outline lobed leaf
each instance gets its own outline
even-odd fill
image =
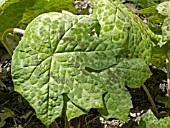
[[[22,39],[15,51],[12,60],[12,65],[11,70],[15,91],[19,92],[31,105],[35,110],[38,118],[48,127],[57,117],[61,116],[62,110],[66,108],[66,113],[69,120],[79,116],[87,112],[92,108],[97,108],[104,117],[108,118],[113,117],[121,120],[128,121],[128,117],[129,111],[132,106],[131,97],[126,88],[126,86],[133,88],[138,88],[151,74],[147,64],[150,58],[150,53],[153,43],[151,39],[157,40],[158,38],[133,14],[124,6],[117,1],[114,3],[108,0],[98,2],[94,0],[92,0],[94,11],[94,15],[86,15],[72,16],[55,12],[43,14],[34,19],[28,26]],[[97,35],[93,34],[95,29]],[[95,6],[94,4],[99,4],[99,5]]]
[[[103,106],[102,95],[105,91],[103,84],[99,77],[85,69],[89,67],[95,70],[101,70],[110,66],[116,63],[116,59],[112,57],[118,54],[119,49],[114,51],[114,45],[109,45],[110,41],[103,39],[96,39],[89,35],[89,34],[95,25],[96,21],[88,16],[78,16],[70,17],[70,16],[58,13],[48,13],[50,14],[45,14],[38,17],[27,27],[25,34],[21,42],[19,47],[15,51],[13,57],[12,68],[13,80],[15,84],[15,90],[21,93],[30,103],[35,109],[37,113],[37,117],[41,119],[47,126],[52,123],[55,118],[61,115],[63,105],[62,94],[67,93],[71,101],[77,105],[87,110],[91,108],[98,108]]]

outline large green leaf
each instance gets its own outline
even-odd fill
[[[70,17],[70,16],[58,13],[50,13],[48,14],[42,15],[37,18],[28,26],[24,36],[19,46],[15,51],[13,58],[12,71],[13,76],[13,80],[15,84],[15,90],[21,93],[30,103],[35,109],[39,118],[47,125],[48,125],[57,117],[61,115],[62,108],[63,103],[62,96],[63,93],[68,93],[69,98],[79,106],[80,106],[84,109],[89,110],[90,108],[101,107],[103,106],[102,99],[102,95],[105,91],[103,84],[99,77],[92,73],[90,73],[85,69],[90,67],[95,70],[100,70],[104,68],[107,68],[112,65],[117,63],[115,56],[119,53],[120,50],[114,50],[114,45],[109,45],[111,41],[104,39],[97,39],[90,36],[90,32],[93,28],[97,22],[92,18],[88,16],[85,17],[79,16]],[[102,59],[104,61],[98,61]]]
[[[170,126],[170,118],[168,117],[164,117],[163,119],[159,119],[159,120],[155,117],[151,110],[147,110],[149,111],[143,115],[145,116],[142,116],[142,120],[140,121],[140,125],[136,128],[169,128]]]
[[[147,64],[150,58],[150,52],[152,45],[151,38],[158,39],[134,14],[126,12],[129,10],[119,2],[113,3],[107,0],[97,6],[94,5],[98,2],[93,0],[94,9],[94,15],[85,16],[81,15],[78,16],[74,15],[72,16],[55,12],[41,15],[36,18],[29,24],[21,41],[16,49],[12,58],[12,65],[11,69],[15,90],[28,100],[28,101],[35,110],[38,118],[47,126],[51,124],[55,119],[60,116],[64,107],[69,120],[75,117],[77,117],[87,112],[92,108],[98,108],[103,116],[107,118],[113,117],[121,120],[128,121],[128,117],[129,111],[132,106],[131,97],[125,86],[133,88],[140,87],[151,74]],[[117,17],[115,21],[111,19]],[[93,34],[95,29],[97,34]],[[144,25],[142,29],[140,25]],[[132,29],[128,28],[132,25]],[[115,6],[117,10],[114,11]]]

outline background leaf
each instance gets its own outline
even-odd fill
[[[150,7],[148,6],[153,6],[159,1],[157,0],[127,0],[136,4],[136,6],[141,6],[143,8]]]
[[[157,6],[157,8],[158,12],[163,15],[170,16],[169,11],[170,13],[170,1],[166,1],[161,3]]]
[[[155,127],[156,128],[160,128],[164,127],[165,128],[169,128],[170,126],[170,122],[169,124],[170,120],[169,117],[164,117],[163,119],[159,119],[159,120],[155,117],[151,110],[147,110],[149,111],[143,115],[145,116],[143,116],[141,122],[140,120],[140,125],[136,128],[145,128],[143,127],[148,128]]]
[[[66,10],[76,14],[76,10],[73,5],[71,0],[65,0],[61,1],[57,0],[40,0],[42,1],[36,0],[8,0],[1,6],[0,20],[0,25],[1,23],[0,29],[0,33],[3,33],[6,29],[15,27],[19,27],[25,29],[28,24],[29,23],[36,17],[41,14],[47,12],[55,11],[60,12],[63,10]]]

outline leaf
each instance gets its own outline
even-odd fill
[[[142,116],[142,119],[139,124],[141,125],[137,126],[137,128],[169,128],[170,126],[170,122],[169,124],[170,120],[169,117],[164,117],[163,119],[159,119],[159,120],[155,117],[151,110],[147,110],[149,111],[143,115],[145,116]]]
[[[0,6],[1,6],[7,1],[9,0],[0,0]]]
[[[167,16],[164,20],[162,27],[162,40],[165,41],[170,40],[170,28],[169,30],[170,26],[170,13],[169,15],[170,9],[170,1],[165,1],[167,2],[164,2],[158,5],[157,8],[158,12],[163,15],[166,16]]]
[[[36,17],[41,14],[49,12],[61,12],[62,10],[66,10],[75,14],[77,14],[77,12],[72,2],[72,0],[61,0],[63,1],[59,0],[36,0],[34,5],[31,7],[27,8],[24,14],[23,15],[22,19],[19,23],[20,26],[24,27],[29,23]]]
[[[169,17],[165,18],[165,19],[162,26],[162,33],[163,39],[162,37],[163,41],[165,41],[170,40],[170,29],[169,31],[170,25],[170,17]]]
[[[152,44],[151,37],[158,39],[157,38],[142,22],[136,16],[129,19],[129,15],[123,21],[119,20],[125,17],[124,12],[128,10],[125,6],[121,6],[119,2],[114,5],[120,7],[119,13],[109,11],[111,10],[110,1],[106,1],[101,5],[95,6],[93,15],[72,15],[72,16],[55,12],[43,14],[34,19],[28,26],[22,39],[15,51],[12,60],[12,65],[11,70],[15,91],[19,92],[31,105],[35,109],[37,117],[48,127],[57,117],[61,116],[62,110],[65,109],[69,120],[88,112],[91,108],[95,108],[99,109],[102,115],[107,118],[114,117],[122,120],[127,121],[130,108],[132,108],[131,97],[126,88],[126,86],[133,88],[138,88],[151,74],[147,64],[150,58],[150,51]],[[109,21],[106,16],[104,21],[100,11],[104,12],[103,7],[109,6],[109,10],[106,10],[106,15],[113,17],[116,14],[118,21]],[[129,24],[136,26],[132,29],[128,30]],[[135,33],[142,35],[143,38],[135,39],[139,37]],[[144,28],[140,28],[141,23]],[[97,34],[93,34],[95,29]],[[117,26],[114,28],[115,22]],[[143,48],[143,46],[147,46],[147,48]],[[112,12],[108,14],[107,12]],[[135,34],[130,34],[131,32]]]
[[[142,14],[146,14],[144,15],[149,14],[157,14],[158,13],[158,9],[157,11],[156,6],[152,6],[152,7],[142,9],[137,12],[137,13]]]
[[[157,0],[126,0],[132,2],[133,2],[137,5],[135,6],[141,6],[143,8],[149,7],[154,5],[157,4],[155,3],[160,1]]]
[[[102,107],[102,97],[100,101],[99,95],[100,96],[103,94],[102,85],[98,84],[102,81],[94,75],[89,73],[85,69],[87,65],[97,70],[99,70],[115,63],[116,59],[111,57],[117,52],[115,51],[109,50],[104,53],[105,48],[112,49],[114,46],[107,47],[109,41],[103,39],[98,41],[92,38],[88,34],[96,23],[93,19],[88,16],[84,17],[80,16],[71,16],[58,13],[51,13],[42,15],[37,18],[28,26],[24,36],[21,42],[19,47],[15,50],[12,69],[13,75],[13,80],[15,84],[15,90],[21,93],[30,103],[35,109],[38,117],[47,125],[51,124],[55,118],[61,115],[63,104],[62,93],[69,93],[69,98],[78,105],[88,110],[93,107]],[[100,61],[92,62],[93,58],[100,59],[99,56],[103,57],[104,61]],[[97,84],[92,78],[99,80]],[[105,57],[105,54],[111,54],[107,57]],[[91,86],[96,83],[96,87]],[[81,32],[81,35],[75,34]],[[39,27],[38,31],[37,31],[36,27]],[[98,44],[103,41],[103,44]],[[97,52],[90,52],[94,50]],[[95,102],[97,104],[90,104]],[[89,97],[91,99],[88,101]]]
[[[22,18],[24,11],[25,13],[25,8],[27,8],[33,5],[35,3],[33,2],[20,2],[18,1],[13,3],[11,2],[8,3],[7,1],[2,7],[2,9],[0,17],[0,33],[3,33],[6,29],[10,28],[17,27],[17,26],[19,22]],[[4,6],[6,7],[3,7]]]
[[[32,20],[39,15],[46,12],[57,11],[66,10],[71,12],[76,13],[76,10],[73,5],[71,0],[65,0],[61,1],[57,0],[40,0],[42,1],[36,0],[7,0],[2,6],[0,12],[2,12],[2,14],[0,16],[0,24],[2,24],[0,27],[0,33],[2,33],[7,29],[9,28],[20,27],[24,29],[26,28],[27,24],[31,22],[31,20]]]
[[[124,109],[125,114],[119,116],[118,110],[114,111],[115,117],[120,118],[123,120],[127,121],[127,117],[129,110],[132,106],[131,103],[130,96],[126,90],[125,85],[132,87],[140,87],[140,84],[146,80],[150,74],[148,67],[142,59],[135,59],[129,60],[123,59],[124,61],[117,59],[122,52],[122,48],[113,43],[109,37],[96,37],[91,35],[91,31],[95,28],[98,23],[92,16],[73,16],[57,13],[47,13],[39,16],[29,24],[19,45],[14,52],[12,63],[12,75],[15,88],[15,91],[19,92],[24,98],[26,98],[31,105],[36,111],[37,117],[47,126],[51,124],[56,118],[60,116],[65,102],[63,99],[63,94],[67,94],[69,100],[67,103],[68,110],[66,112],[69,119],[76,117],[88,111],[92,108],[104,108],[103,98],[102,95],[107,92],[111,94],[105,98],[107,110],[113,115],[110,111],[114,109],[109,108],[109,101],[117,106],[120,102],[111,97],[117,94],[121,97],[126,97],[121,103],[121,108]],[[113,88],[118,88],[112,92]],[[132,79],[136,77],[136,81]],[[76,111],[78,113],[71,113]]]
[[[91,0],[94,10],[94,14],[98,20],[101,27],[100,30],[100,36],[104,36],[111,35],[112,37],[112,42],[116,43],[120,45],[125,48],[124,53],[121,55],[130,58],[142,58],[146,61],[150,61],[151,53],[150,55],[153,45],[154,47],[154,43],[156,43],[160,40],[158,36],[153,33],[143,22],[138,16],[137,16],[129,9],[117,0],[114,2],[107,0],[103,1],[101,0],[97,1],[95,0]]]
[[[151,16],[147,18],[149,22],[157,24],[155,23],[162,23],[164,21],[165,17],[161,15],[156,15],[158,16]]]
[[[170,16],[169,11],[170,13],[170,1],[167,1],[160,3],[157,7],[158,12],[161,14],[166,16]]]
[[[158,46],[154,47],[152,51],[152,56],[151,61],[154,66],[161,68],[166,67],[165,63],[166,65],[166,57],[167,45],[163,45],[162,47]]]
[[[13,116],[15,114],[10,110],[8,111],[3,112],[5,113],[0,113],[0,127],[3,127],[6,123],[5,119],[6,120],[8,118]]]
[[[158,14],[157,6],[153,6],[151,7],[142,9],[138,11],[138,14],[144,14],[146,16],[148,21],[155,24],[160,23],[162,23],[164,20],[165,18],[166,17],[160,14]]]
[[[168,97],[163,97],[159,95],[157,95],[155,99],[158,103],[160,103],[164,104],[166,108],[170,108],[170,102]]]
[[[78,117],[86,113],[84,112],[79,108],[76,106],[70,101],[67,103],[67,109],[66,113],[68,120],[70,120],[76,117]]]
[[[105,114],[106,112],[104,111],[103,113],[101,110],[102,115],[107,119],[113,117],[127,122],[128,121],[129,109],[133,107],[131,101],[130,102],[131,97],[125,86],[125,85],[131,88],[139,88],[151,74],[150,71],[148,67],[142,59],[132,59],[128,60],[125,60],[119,63],[119,64],[112,68],[108,69],[108,71],[105,75],[106,79],[110,77],[110,82],[112,86],[108,86],[108,93],[105,95],[104,100],[106,104],[107,114]],[[113,75],[109,76],[108,75],[106,75],[111,73]]]

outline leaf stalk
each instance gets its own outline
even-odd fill
[[[152,106],[152,109],[155,113],[157,117],[160,117],[160,115],[157,109],[152,97],[149,92],[147,88],[143,83],[142,86],[144,90],[148,97],[148,99],[150,102]]]
[[[3,33],[2,38],[2,43],[8,52],[11,57],[13,54],[13,49],[11,45],[9,43],[7,39],[8,34],[13,32],[14,28],[10,28],[8,29]]]
[[[8,52],[11,57],[13,54],[13,49],[9,42],[8,42],[7,38],[10,32],[11,33],[16,33],[23,34],[26,32],[24,30],[17,28],[10,28],[6,30],[5,31],[2,36],[2,40],[1,38],[2,43]]]

